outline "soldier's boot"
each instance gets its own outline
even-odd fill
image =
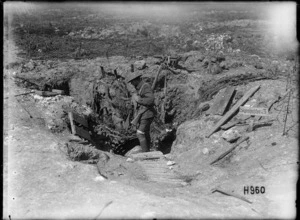
[[[142,148],[142,152],[147,152],[149,151],[149,147],[145,134],[144,134],[137,132],[137,136],[139,140],[141,148]]]
[[[145,137],[147,141],[148,151],[150,151],[151,145],[151,138],[149,133],[147,131],[145,134]]]

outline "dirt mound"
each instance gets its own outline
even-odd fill
[[[239,145],[238,149],[232,154],[226,157],[214,168],[210,163],[233,145],[223,138],[224,129],[215,133],[209,138],[205,137],[208,133],[223,116],[217,115],[202,115],[200,119],[187,121],[183,123],[178,127],[175,140],[172,146],[171,154],[179,165],[180,172],[193,175],[199,172],[204,174],[201,179],[195,180],[195,184],[201,185],[205,179],[204,176],[209,176],[213,174],[216,178],[223,178],[228,175],[227,171],[231,169],[237,162],[241,167],[235,168],[246,175],[247,170],[244,170],[242,163],[249,164],[248,160],[244,161],[242,158],[249,154],[256,154],[255,157],[260,161],[265,161],[264,154],[258,153],[261,151],[268,151],[269,147],[286,143],[290,141],[296,141],[298,129],[294,126],[298,123],[298,118],[297,114],[298,110],[297,103],[298,92],[296,90],[296,84],[292,86],[291,95],[289,103],[289,111],[286,118],[286,109],[288,101],[288,94],[282,84],[283,82],[279,80],[264,80],[253,82],[243,86],[241,85],[236,87],[237,92],[245,92],[257,85],[262,86],[248,101],[245,105],[254,105],[262,107],[267,107],[279,97],[281,97],[280,101],[275,103],[270,107],[269,116],[265,117],[265,120],[274,120],[271,126],[256,127],[252,132],[247,129],[251,120],[258,120],[260,116],[250,117],[246,117],[238,113],[233,116],[228,123],[237,119],[246,120],[246,124],[233,127],[242,135],[250,136],[250,142],[245,142]],[[281,140],[284,125],[289,138]],[[277,149],[275,154],[281,157],[281,150]],[[270,143],[270,138],[278,140],[281,143],[274,142]],[[210,183],[217,183],[216,179],[209,178]]]

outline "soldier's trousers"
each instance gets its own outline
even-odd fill
[[[141,118],[140,123],[137,128],[137,136],[139,140],[140,144],[141,147],[143,152],[149,152],[150,148],[151,139],[150,134],[150,126],[153,120],[153,118],[149,118],[147,119],[142,119]]]

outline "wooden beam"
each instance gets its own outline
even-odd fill
[[[36,92],[34,91],[30,91],[32,92],[28,92],[20,94],[15,95],[15,97],[29,94],[34,93]]]
[[[72,112],[68,112],[69,120],[70,120],[71,130],[72,134],[75,135],[76,133],[75,126],[73,120],[73,113]]]
[[[59,94],[55,92],[45,91],[35,91],[35,93],[41,96],[47,97],[50,96],[54,96],[59,95]]]
[[[229,118],[239,109],[239,107],[245,103],[260,87],[261,86],[257,86],[255,87],[250,89],[235,105],[222,117],[206,136],[208,138],[215,132],[225,123],[226,123]]]
[[[52,89],[52,92],[54,92],[58,94],[63,95],[65,94],[64,90]]]
[[[159,151],[153,151],[151,152],[147,152],[132,154],[130,157],[135,160],[141,160],[154,159],[158,159],[163,157],[163,153]]]
[[[243,142],[249,139],[249,137],[248,136],[240,138],[238,142],[232,147],[228,150],[222,154],[216,159],[212,162],[209,164],[211,165],[215,163],[223,158],[231,152]]]

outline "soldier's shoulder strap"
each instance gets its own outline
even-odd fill
[[[142,93],[142,92],[146,85],[150,85],[149,84],[145,82],[145,84],[144,82],[140,89],[138,93],[140,96]]]

